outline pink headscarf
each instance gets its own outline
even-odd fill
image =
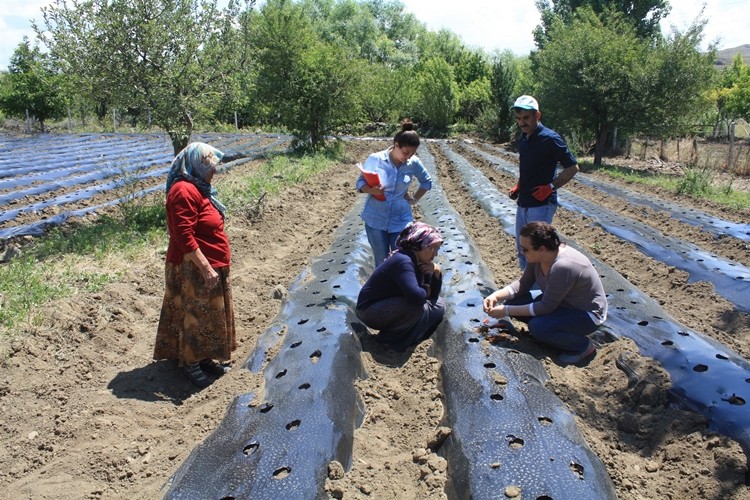
[[[396,241],[396,246],[401,250],[419,251],[437,244],[442,244],[443,240],[438,229],[432,226],[422,222],[412,222],[400,233]]]

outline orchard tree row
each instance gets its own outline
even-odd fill
[[[517,57],[509,51],[488,52],[467,46],[451,30],[430,31],[397,0],[268,0],[257,6],[254,0],[229,0],[222,9],[215,0],[75,0],[57,2],[42,9],[43,22],[35,26],[36,40],[23,39],[15,51],[7,73],[0,74],[0,109],[10,116],[34,116],[40,124],[72,112],[83,122],[94,117],[104,122],[112,109],[125,110],[135,126],[156,126],[169,134],[176,152],[189,141],[193,128],[232,124],[242,127],[283,129],[293,134],[298,145],[315,149],[332,133],[361,133],[380,123],[380,132],[390,133],[400,118],[411,117],[423,135],[441,137],[455,129],[474,130],[489,139],[508,140],[515,133],[510,105],[521,92],[536,95],[542,104],[545,122],[594,151],[596,164],[616,138],[636,134],[657,138],[675,137],[696,131],[697,126],[750,118],[750,71],[739,57],[720,75],[714,67],[715,49],[700,51],[706,20],[699,16],[689,28],[662,33],[659,22],[670,12],[667,0],[537,0],[543,22],[534,31],[536,48],[529,56]]]

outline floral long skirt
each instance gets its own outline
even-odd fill
[[[211,289],[207,289],[200,271],[192,262],[186,260],[181,264],[167,263],[165,271],[165,291],[157,333],[154,351],[154,359],[176,359],[180,365],[197,362],[206,359],[221,361],[229,361],[232,352],[237,347],[231,286],[229,278],[230,267],[216,268],[220,282]]]

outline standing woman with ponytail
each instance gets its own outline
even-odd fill
[[[205,143],[193,142],[181,151],[173,160],[166,184],[166,207],[169,236],[165,273],[166,284],[154,351],[154,359],[176,359],[188,380],[199,388],[204,388],[212,384],[207,374],[220,376],[230,370],[225,363],[237,345],[236,340],[232,294],[229,278],[230,260],[230,247],[224,228],[224,206],[216,197],[216,189],[210,184],[223,155],[221,151]]]
[[[360,217],[364,220],[367,237],[373,253],[375,267],[381,264],[388,254],[396,249],[396,240],[400,233],[413,220],[412,207],[432,188],[432,179],[420,160],[415,154],[420,144],[420,139],[411,120],[405,119],[401,124],[401,130],[393,137],[393,145],[386,150],[371,154],[364,164],[363,170],[375,172],[380,176],[381,185],[369,186],[361,173],[355,184],[357,191],[369,195]],[[409,194],[409,186],[414,179],[420,185],[413,195]]]

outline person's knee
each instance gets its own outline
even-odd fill
[[[532,317],[528,322],[528,327],[529,333],[534,339],[539,340],[543,340],[549,336],[549,329],[546,321],[539,317]]]

